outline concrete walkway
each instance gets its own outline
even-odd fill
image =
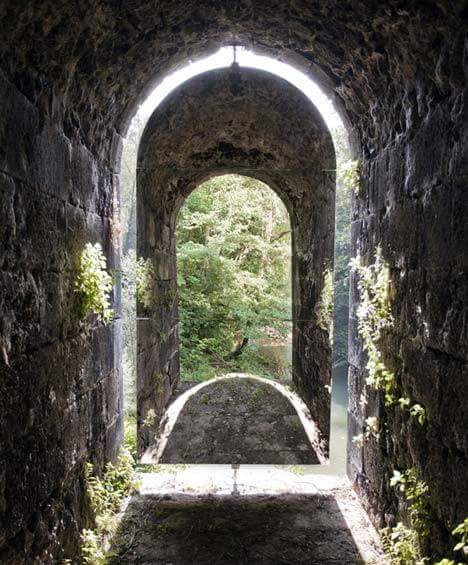
[[[125,511],[113,549],[114,555],[109,564],[137,564],[141,565],[162,564],[184,565],[247,564],[383,564],[387,563],[376,533],[345,479],[309,476],[307,480],[312,488],[309,494],[293,491],[305,478],[289,470],[289,493],[267,494],[241,494],[242,488],[231,494],[187,494],[187,489],[183,492],[151,493],[161,487],[161,480],[157,478],[158,473],[145,476],[140,494],[131,499]],[[185,474],[197,466],[161,466],[162,473]],[[252,471],[245,478],[245,485],[253,475]],[[260,470],[254,465],[251,470]]]
[[[325,461],[313,422],[302,413],[308,409],[304,406],[295,407],[290,399],[292,393],[279,384],[254,377],[234,374],[197,387],[193,391],[185,391],[191,394],[175,416],[169,432],[161,433],[166,436],[163,446],[152,447],[143,458],[146,463],[272,464],[318,464]],[[312,427],[312,432],[307,432]]]

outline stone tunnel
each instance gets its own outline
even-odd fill
[[[351,247],[364,265],[372,265],[379,250],[392,286],[392,327],[380,344],[378,359],[392,376],[393,391],[424,409],[424,424],[386,400],[384,390],[369,388],[369,352],[358,326],[362,284],[356,269],[351,276],[349,337],[348,477],[375,526],[393,525],[400,515],[401,501],[389,481],[395,469],[415,469],[430,491],[431,534],[427,543],[430,556],[443,556],[452,546],[450,531],[468,515],[467,226],[467,7],[463,1],[438,0],[368,3],[358,0],[315,2],[188,0],[183,3],[122,0],[17,2],[0,1],[0,102],[0,394],[0,563],[56,563],[79,555],[80,533],[91,521],[83,480],[83,464],[93,462],[97,474],[116,457],[122,442],[122,384],[120,343],[119,284],[114,285],[112,304],[116,314],[112,323],[77,320],[74,282],[80,254],[87,242],[101,243],[110,269],[119,270],[117,210],[122,142],[139,104],[168,73],[225,45],[244,45],[259,53],[286,61],[315,80],[333,101],[348,130],[362,183],[353,194]],[[161,193],[155,212],[169,225],[182,199],[205,177],[237,168],[271,184],[297,214],[298,248],[316,249],[301,223],[315,217],[326,241],[317,258],[323,267],[331,260],[333,179],[317,170],[335,168],[331,141],[319,114],[288,84],[253,71],[242,71],[238,94],[223,71],[202,75],[182,87],[150,121],[140,151],[142,192],[151,174]],[[301,258],[296,269],[298,304],[310,304],[321,285]],[[319,422],[321,409],[301,378],[317,369],[307,365],[298,332],[295,361],[296,379]],[[328,382],[327,364],[330,351],[323,335],[310,334],[311,346],[319,348],[322,385]],[[380,441],[352,442],[365,428],[370,413],[382,423]],[[166,376],[170,385],[177,372],[176,357]],[[172,313],[166,310],[158,323],[170,325]],[[144,243],[140,251],[154,261],[155,255]],[[161,264],[171,281],[171,259]],[[196,100],[202,94],[210,100],[205,109]],[[249,136],[265,138],[261,150]],[[161,252],[171,253],[170,229],[166,246]],[[263,115],[263,121],[250,119],[253,113]],[[299,169],[289,176],[280,169]],[[230,129],[230,118],[240,127]]]

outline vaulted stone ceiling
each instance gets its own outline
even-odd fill
[[[456,55],[463,47],[463,22],[467,15],[464,1],[421,1],[393,0],[382,2],[370,2],[359,0],[330,0],[325,2],[266,0],[259,2],[248,0],[233,2],[189,0],[185,1],[103,0],[78,2],[47,0],[41,3],[9,2],[0,13],[0,23],[3,39],[0,51],[0,63],[23,93],[33,101],[40,101],[49,112],[64,112],[69,128],[78,125],[89,142],[109,126],[122,129],[135,108],[135,104],[154,82],[176,66],[226,44],[239,42],[283,58],[293,54],[297,63],[317,76],[329,92],[337,94],[353,125],[366,129],[368,144],[371,151],[378,123],[380,141],[397,134],[419,116],[408,109],[395,89],[403,88],[408,102],[417,101],[420,115],[424,113],[424,107],[457,90],[463,83],[462,59]]]

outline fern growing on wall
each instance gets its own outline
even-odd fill
[[[95,314],[100,322],[109,323],[113,318],[114,312],[110,305],[110,297],[113,287],[113,281],[111,276],[107,270],[107,263],[100,244],[98,243],[92,244],[87,242],[80,256],[78,272],[74,285],[74,289],[79,297],[79,319],[84,320],[91,314]]]

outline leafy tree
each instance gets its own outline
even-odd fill
[[[350,159],[347,141],[347,135],[345,129],[341,128],[333,131],[337,164],[337,179],[335,213],[335,247],[334,270],[334,327],[333,362],[335,367],[347,368],[348,315],[349,277],[350,247],[350,231],[351,201],[352,191],[346,187],[340,171]]]
[[[207,355],[210,367],[217,364],[235,370],[249,357],[251,361],[255,346],[251,340],[265,335],[266,329],[278,336],[286,336],[290,328],[291,309],[290,252],[291,248],[289,216],[281,200],[265,184],[251,178],[234,175],[227,175],[207,181],[188,197],[180,213],[177,226],[179,306],[182,366],[186,373],[199,375],[201,371],[208,371],[208,377],[213,373],[207,368]]]

